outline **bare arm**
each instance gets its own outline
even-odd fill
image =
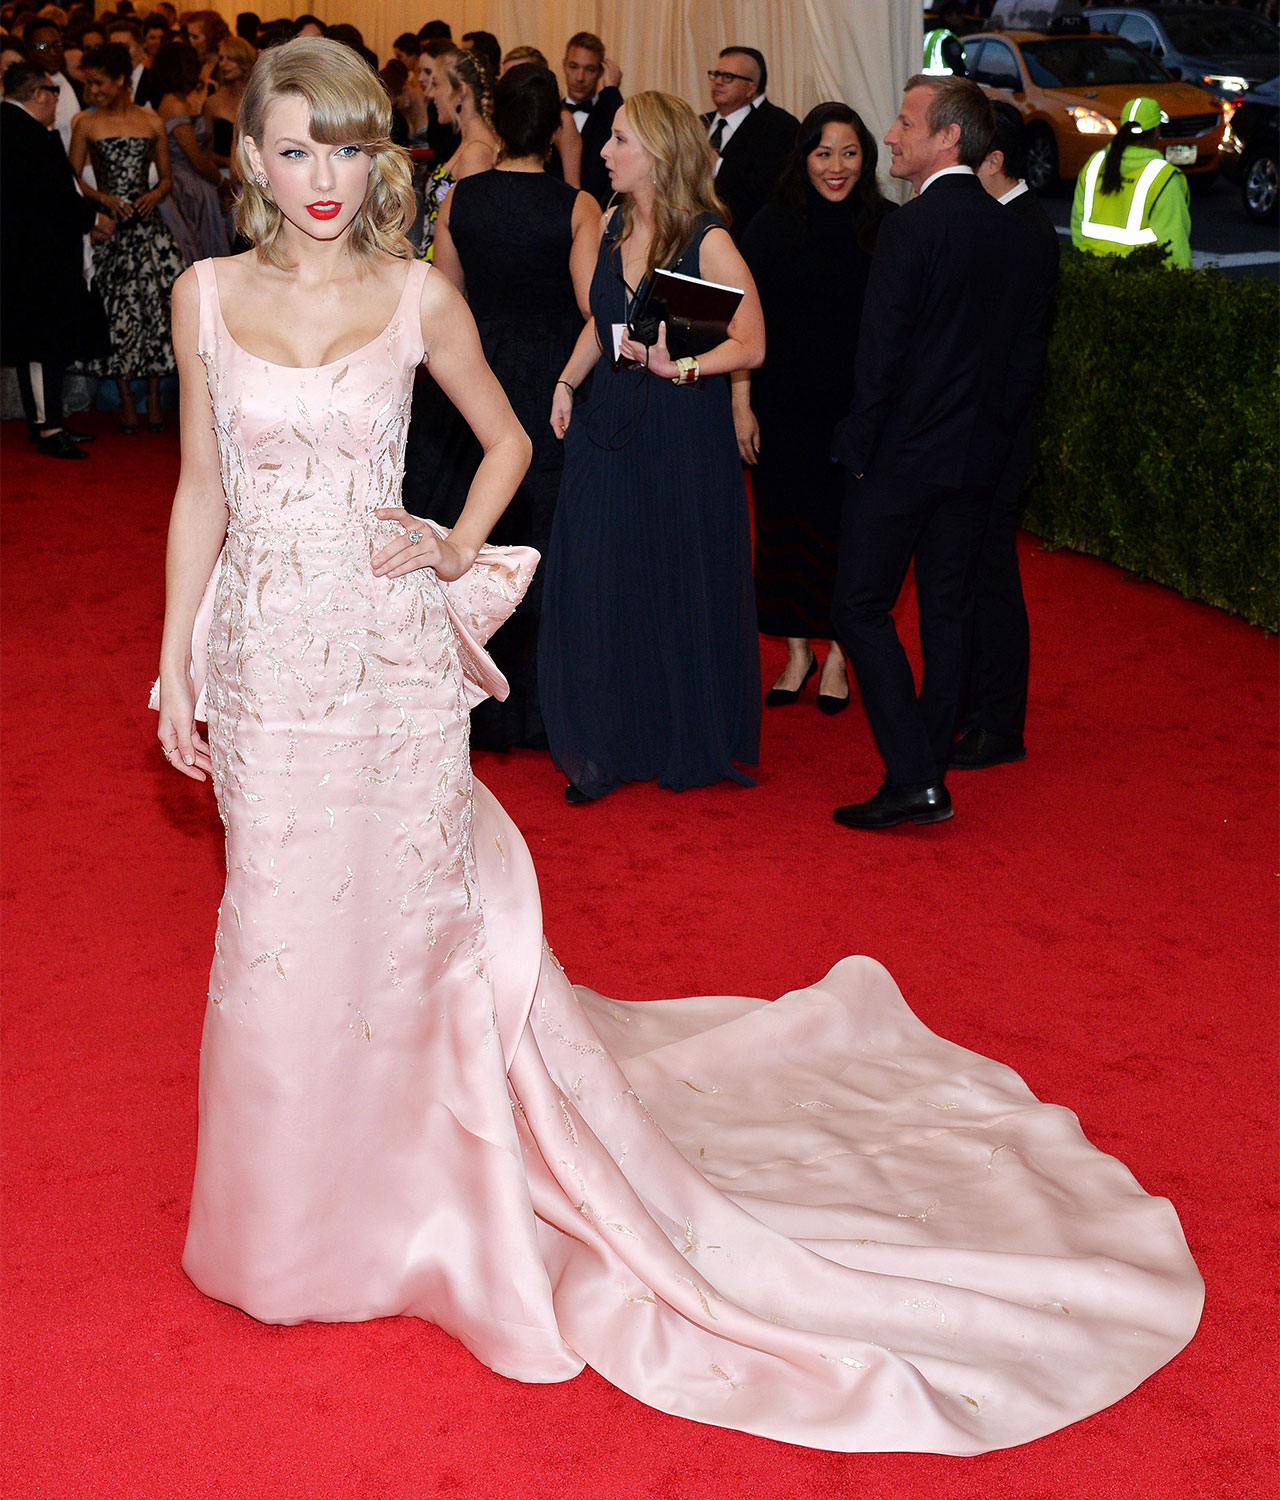
[[[159,739],[175,769],[196,780],[203,780],[210,769],[208,749],[194,727],[194,698],[190,679],[192,630],[198,606],[221,549],[227,525],[227,510],[206,375],[196,347],[199,311],[199,289],[193,270],[187,270],[175,283],[172,296],[172,337],[180,379],[181,468],[170,517],[166,563],[166,606],[160,658],[160,692]]]
[[[83,179],[83,170],[87,161],[90,137],[89,132],[90,123],[94,117],[90,112],[85,111],[75,117],[68,157],[81,191],[88,200],[97,204],[106,212],[118,220],[129,217],[133,211],[133,205],[126,199],[108,194],[88,185]]]
[[[564,182],[575,188],[581,188],[581,169],[583,154],[582,140],[575,121],[567,109],[561,108],[561,124],[553,138],[553,145],[559,150]]]
[[[167,132],[162,122],[152,113],[155,128],[153,134],[156,170],[158,180],[156,186],[140,196],[134,206],[144,218],[150,216],[160,201],[170,193],[172,184],[170,153]]]
[[[603,228],[603,216],[596,201],[590,194],[580,191],[575,201],[571,223],[572,240],[569,262],[570,273],[578,306],[584,318],[590,318],[589,293]]]
[[[192,167],[199,175],[215,186],[221,186],[222,177],[216,162],[204,150],[188,117],[184,123],[175,126],[172,133]],[[168,119],[179,113],[186,115],[186,111],[178,107],[170,106],[167,100],[162,102],[160,113],[162,119]]]
[[[453,242],[449,226],[453,192],[449,191],[439,209],[433,236],[432,262],[436,270],[443,274],[456,289],[465,296],[465,276],[457,250]]]
[[[728,327],[726,340],[697,358],[701,375],[725,374],[757,368],[763,363],[765,352],[765,327],[759,297],[748,266],[725,229],[715,228],[707,232],[700,247],[700,273],[704,279],[744,289],[744,295]],[[664,325],[657,343],[649,347],[629,339],[623,341],[622,351],[627,357],[647,366],[651,373],[661,378],[672,378],[677,372],[666,346]]]
[[[751,373],[747,370],[733,371],[730,377],[733,421],[741,459],[746,465],[756,465],[760,444],[760,434],[759,425],[751,405]]]
[[[461,517],[444,540],[428,529],[417,544],[409,541],[420,525],[399,507],[378,510],[379,518],[399,521],[406,531],[375,556],[373,570],[379,576],[397,577],[422,567],[431,567],[446,581],[461,577],[474,562],[476,554],[514,494],[529,465],[533,448],[494,374],[485,361],[475,323],[460,293],[443,276],[427,275],[421,302],[422,331],[430,373],[458,410],[483,448],[483,458],[473,478]]]

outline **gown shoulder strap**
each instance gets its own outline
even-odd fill
[[[210,257],[194,263],[194,268],[199,292],[199,307],[197,351],[202,357],[211,357],[217,347],[217,334],[220,315],[220,306],[214,262]]]

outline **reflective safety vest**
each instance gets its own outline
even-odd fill
[[[1083,241],[1098,241],[1102,245],[1116,248],[1110,253],[1122,253],[1142,245],[1156,243],[1156,233],[1147,222],[1148,209],[1163,183],[1178,170],[1160,158],[1148,161],[1134,180],[1124,182],[1116,194],[1106,195],[1100,192],[1098,186],[1106,155],[1104,150],[1090,158],[1084,170],[1082,211],[1080,234]]]
[[[934,76],[950,76],[953,70],[944,59],[943,48],[947,40],[956,40],[953,33],[946,27],[933,29],[924,38],[922,74]]]

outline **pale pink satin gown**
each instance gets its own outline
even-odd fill
[[[975,1453],[1036,1438],[1116,1401],[1173,1356],[1196,1330],[1203,1288],[1170,1203],[1147,1196],[1124,1166],[1090,1146],[1069,1110],[1039,1102],[1012,1071],[930,1034],[874,960],[847,958],[818,984],[770,1003],[728,996],[627,1005],[570,986],[542,936],[537,881],[521,834],[470,771],[467,712],[482,695],[506,690],[482,643],[514,606],[538,559],[523,549],[487,549],[459,583],[443,585],[431,571],[377,579],[369,558],[396,529],[371,514],[398,499],[412,379],[424,353],[417,311],[426,265],[412,264],[391,325],[365,347],[319,368],[280,368],[239,348],[221,317],[213,262],[199,263],[200,329],[231,520],[196,635],[196,678],[203,679],[227,862],[201,1060],[198,1161],[184,1266],[198,1288],[265,1321],[356,1320],[406,1313],[440,1324],[494,1370],[523,1381],[562,1381],[588,1363],[621,1388],[663,1411],[823,1449]]]

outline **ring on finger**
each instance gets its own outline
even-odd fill
[[[162,746],[162,753],[166,761],[171,761],[173,753],[171,749]]]
[[[411,545],[418,545],[423,539],[424,533],[420,530],[412,530],[408,532],[408,539]]]

